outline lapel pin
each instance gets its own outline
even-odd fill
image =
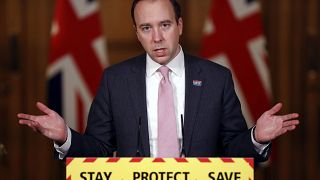
[[[202,81],[198,80],[193,80],[193,84],[194,86],[198,86],[198,87],[202,86]]]

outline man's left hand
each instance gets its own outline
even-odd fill
[[[282,104],[278,103],[268,111],[264,112],[258,120],[255,129],[254,136],[255,140],[259,143],[266,143],[289,131],[290,131],[294,130],[299,123],[299,122],[300,121],[296,119],[300,116],[299,115],[298,113],[294,113],[283,115],[274,115],[282,109]]]

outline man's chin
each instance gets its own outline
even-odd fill
[[[164,65],[168,63],[170,61],[168,56],[156,56],[152,58],[154,61],[162,65]]]

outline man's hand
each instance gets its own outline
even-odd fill
[[[285,133],[288,131],[290,131],[294,130],[299,123],[299,120],[295,119],[299,117],[299,114],[295,113],[288,114],[284,115],[274,115],[282,108],[282,104],[278,103],[273,107],[269,110],[262,114],[260,118],[257,121],[256,127],[255,129],[254,136],[255,140],[259,143],[264,143],[268,142]]]
[[[67,128],[65,122],[61,117],[61,116],[43,104],[37,101],[36,105],[40,111],[44,112],[46,114],[44,115],[38,115],[38,116],[20,113],[16,115],[19,119],[19,124],[26,125],[33,129],[33,130],[42,134],[46,137],[53,140],[54,141],[59,144],[63,144],[66,141],[67,137]]]

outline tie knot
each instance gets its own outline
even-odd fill
[[[159,70],[163,77],[165,77],[166,80],[168,77],[169,68],[166,66],[161,66],[159,69]]]

